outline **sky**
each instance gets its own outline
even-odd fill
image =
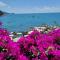
[[[60,0],[0,0],[0,10],[10,13],[18,13],[16,14],[23,13],[47,13],[56,12],[60,12]]]

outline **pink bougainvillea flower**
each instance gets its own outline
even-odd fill
[[[40,60],[48,60],[48,59],[45,53],[42,53],[40,57]],[[44,57],[44,58],[43,59],[43,57]]]
[[[18,60],[28,60],[28,58],[26,56],[22,55],[21,54]]]
[[[59,54],[60,50],[51,50],[53,51],[49,51],[47,57],[48,55],[48,60],[50,59],[51,60],[59,60],[60,56],[60,52]]]
[[[41,33],[36,30],[35,30],[30,34],[28,35],[35,40],[38,40],[40,35],[40,34]]]
[[[20,55],[19,51],[19,48],[17,44],[14,42],[7,43],[3,42],[0,42],[0,55],[2,55],[3,60],[11,60],[9,59],[13,60],[17,60],[18,58],[19,53]]]
[[[6,35],[4,36],[9,35],[9,32],[5,29],[0,28],[0,35],[4,35],[2,36]]]
[[[16,42],[15,42],[12,40],[11,39],[9,35],[9,32],[8,31],[4,29],[0,29],[0,60],[59,60],[60,56],[60,29],[55,30],[57,29],[50,31],[52,32],[46,33],[48,34],[38,32],[37,30],[32,30],[34,31],[30,34],[27,35],[29,36],[23,37],[25,36],[21,36],[19,40]]]
[[[60,29],[56,29],[58,30],[54,30],[51,32],[49,34],[54,37],[53,42],[53,43],[57,49],[60,49]]]

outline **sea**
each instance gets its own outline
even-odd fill
[[[2,16],[0,16],[0,22],[4,23],[1,25],[3,26],[0,26],[2,28],[4,28],[12,32],[15,32],[13,31],[17,32],[26,31],[33,27],[38,27],[45,24],[54,26],[55,25],[60,25],[60,13],[35,13],[23,14],[19,14],[9,13],[11,14],[6,14]]]

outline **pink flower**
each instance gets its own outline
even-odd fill
[[[9,32],[7,30],[0,28],[0,35],[7,36],[5,35],[9,35]]]
[[[26,56],[22,55],[21,54],[18,60],[28,60],[28,58]]]

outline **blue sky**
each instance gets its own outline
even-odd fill
[[[51,12],[60,12],[60,0],[0,0],[0,10],[1,10],[11,13],[45,13],[48,12],[46,13]]]

